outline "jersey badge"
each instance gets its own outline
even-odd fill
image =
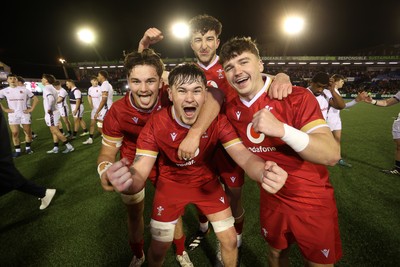
[[[170,133],[170,135],[173,141],[175,141],[175,140],[177,136],[178,135],[174,132],[172,133]]]
[[[328,249],[322,249],[321,251],[326,258],[328,258],[330,250]]]
[[[162,211],[163,213],[164,208],[162,206],[158,206],[157,209],[158,212],[157,213],[158,216],[161,216]]]
[[[240,111],[236,111],[236,116],[238,120],[240,119],[241,113]]]
[[[224,79],[223,70],[222,69],[218,69],[216,72],[218,73],[218,79]]]

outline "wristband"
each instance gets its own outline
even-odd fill
[[[305,133],[286,124],[284,124],[285,135],[280,139],[287,143],[290,147],[292,147],[294,151],[299,152],[303,151],[308,145],[310,140],[308,134]]]
[[[103,161],[101,162],[100,162],[97,168],[97,171],[99,175],[100,179],[101,179],[102,174],[107,171],[108,168],[112,166],[113,163],[108,161]]]
[[[377,105],[377,100],[373,100],[372,99],[371,104],[376,105]]]

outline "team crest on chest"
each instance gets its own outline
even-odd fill
[[[218,73],[218,79],[224,79],[223,70],[222,69],[218,69],[216,72]]]

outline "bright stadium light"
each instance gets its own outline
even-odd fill
[[[184,39],[188,37],[189,35],[189,27],[186,23],[182,22],[176,22],[178,23],[174,23],[172,27],[172,32],[175,37],[180,39]]]
[[[78,34],[79,41],[80,40],[85,43],[90,44],[94,43],[95,39],[95,35],[93,31],[91,29],[87,28],[82,28],[84,29],[80,29],[77,34]]]
[[[93,49],[97,56],[100,61],[103,61],[103,58],[97,49],[95,44],[96,42],[96,36],[94,32],[94,31],[89,28],[83,28],[79,30],[78,30],[77,34],[80,41],[91,46]]]
[[[286,42],[284,48],[283,56],[285,56],[286,57],[288,49],[290,43],[292,38],[294,38],[294,36],[298,35],[303,31],[304,25],[304,19],[300,17],[296,16],[292,16],[290,17],[286,17],[283,22],[283,31],[286,33],[287,37]]]
[[[302,18],[298,17],[289,17],[285,19],[284,24],[284,31],[289,34],[291,35],[295,35],[299,33],[303,30],[304,25],[304,21]]]

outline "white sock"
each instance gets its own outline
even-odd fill
[[[204,233],[208,230],[209,226],[208,222],[204,222],[206,223],[200,223],[200,225],[199,229]]]
[[[239,248],[242,244],[242,234],[238,234],[237,237],[237,247]]]

